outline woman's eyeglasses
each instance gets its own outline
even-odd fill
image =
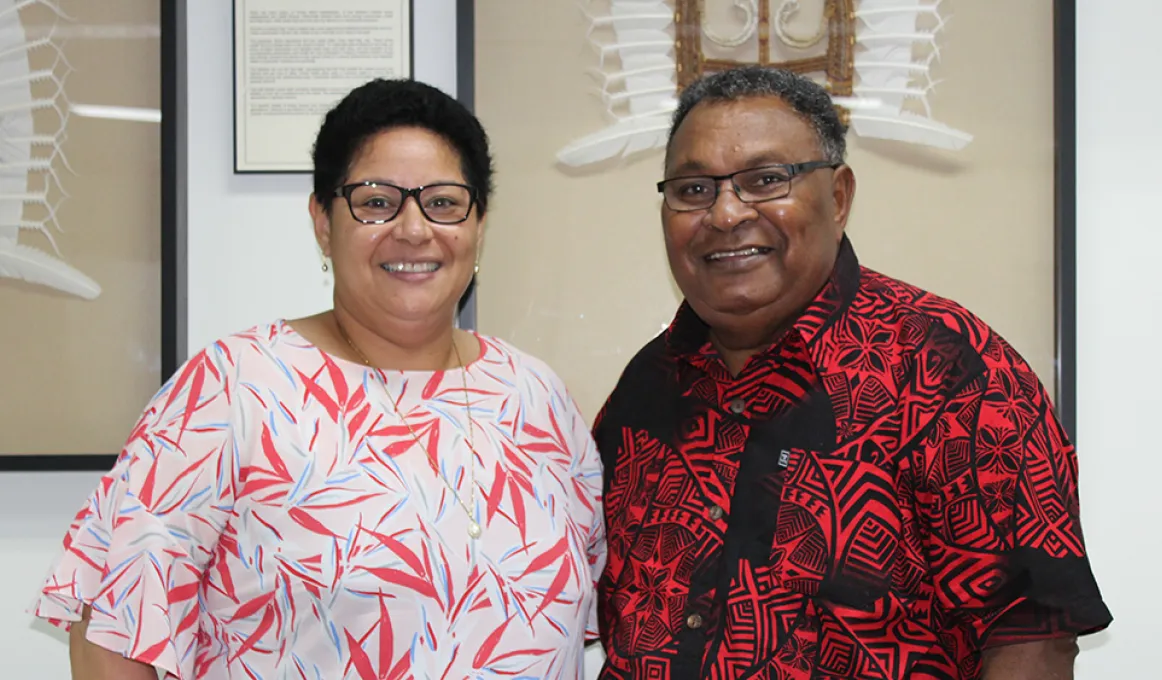
[[[396,219],[408,197],[413,197],[425,218],[436,224],[457,224],[467,220],[476,201],[476,191],[470,186],[454,183],[441,183],[411,188],[405,188],[385,183],[368,181],[344,185],[335,190],[335,196],[345,198],[354,219],[365,224],[382,224]]]

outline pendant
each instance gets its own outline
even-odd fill
[[[470,522],[467,529],[467,533],[471,538],[475,539],[479,538],[482,534],[482,528],[478,523],[474,522]]]

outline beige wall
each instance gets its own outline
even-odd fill
[[[668,323],[680,297],[667,271],[653,183],[661,177],[660,151],[597,171],[565,171],[554,164],[558,148],[607,124],[586,68],[597,64],[585,38],[588,23],[572,1],[506,0],[477,4],[477,110],[492,138],[498,170],[498,191],[489,220],[478,293],[480,330],[506,338],[550,363],[564,378],[590,420],[634,352]],[[976,137],[961,153],[944,152],[850,137],[850,160],[860,184],[849,232],[863,263],[963,303],[1009,339],[1053,389],[1053,254],[1052,3],[1048,0],[1015,3],[999,0],[943,2],[953,16],[942,38],[942,56],[934,76],[944,79],[932,100],[934,117]]]
[[[0,277],[0,454],[116,453],[150,395],[160,387],[160,132],[156,124],[73,117],[69,118],[64,154],[75,175],[57,161],[56,168],[68,197],[59,206],[60,231],[52,231],[66,261],[95,280],[104,290],[92,302]],[[63,50],[74,69],[66,81],[67,100],[79,104],[157,108],[159,104],[160,39],[156,38],[119,39],[71,37]],[[95,27],[158,28],[158,3],[153,0],[120,0],[113,2],[62,0],[58,6],[75,21],[61,22],[60,31],[77,33]],[[20,13],[28,34],[42,36],[54,17],[49,9],[37,4]],[[31,52],[31,70],[51,68],[54,55],[50,49]],[[45,236],[25,230],[19,242],[52,252]],[[33,118],[39,134],[55,129],[55,115],[46,111]],[[32,91],[46,97],[49,83],[40,83]],[[25,218],[38,218],[37,208],[25,208]],[[41,188],[41,177],[29,181],[30,190]]]

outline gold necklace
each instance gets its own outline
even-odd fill
[[[477,454],[474,445],[474,435],[475,423],[471,413],[470,398],[466,381],[466,370],[454,338],[452,346],[461,374],[465,405],[469,422],[469,489],[471,506],[465,504],[454,487],[440,471],[434,458],[423,443],[399,408],[397,401],[393,398],[381,370],[375,367],[355,344],[336,318],[335,324],[341,335],[348,345],[368,368],[372,369],[380,381],[397,417],[404,423],[413,439],[424,453],[433,471],[443,482],[466,514],[469,521],[467,532],[471,538],[476,539],[482,535],[482,527],[475,519],[474,509],[475,505],[475,485],[474,462]]]

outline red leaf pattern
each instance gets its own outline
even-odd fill
[[[144,409],[113,469],[104,476],[72,523],[31,612],[66,629],[85,602],[95,605],[88,636],[106,648],[159,667],[172,679],[320,677],[340,679],[506,676],[577,679],[584,635],[595,624],[594,578],[604,565],[600,461],[587,426],[560,380],[545,364],[494,338],[479,336],[481,355],[467,370],[372,373],[356,364],[329,357],[280,320],[224,338],[188,360]],[[425,457],[425,447],[462,500],[474,499],[473,518],[486,528],[480,540],[467,537],[468,516]],[[468,381],[476,455],[471,457],[463,380]],[[396,414],[387,395],[397,399],[407,425]],[[424,444],[415,444],[408,423]]]

